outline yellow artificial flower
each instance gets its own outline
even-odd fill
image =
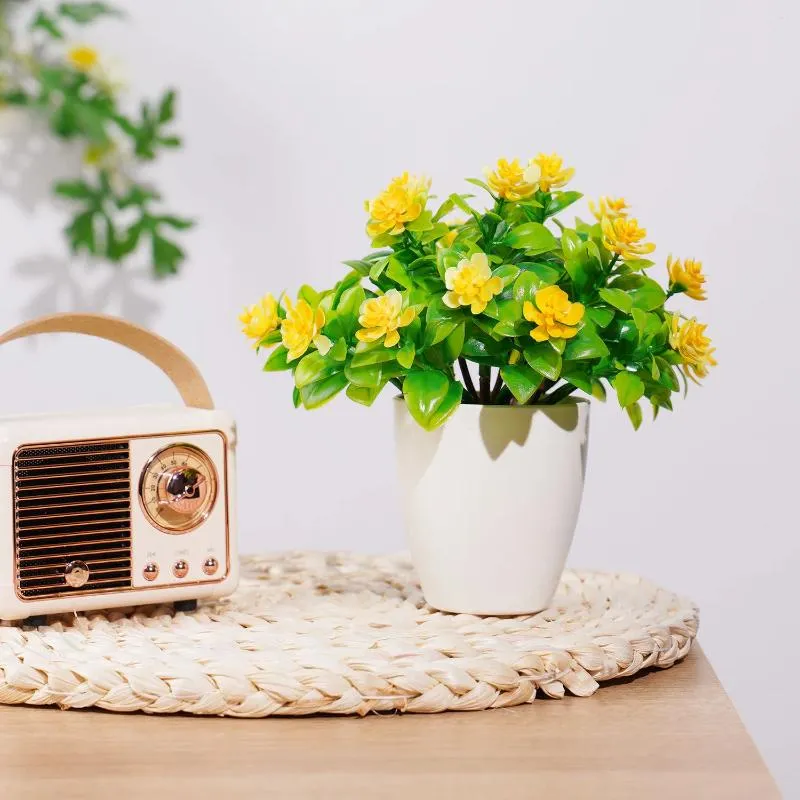
[[[239,318],[243,326],[242,331],[247,337],[254,340],[254,347],[258,347],[258,343],[266,336],[276,330],[280,323],[277,311],[277,302],[274,296],[268,292],[257,304],[245,308]]]
[[[425,207],[431,182],[429,178],[422,176],[412,176],[406,172],[392,180],[387,188],[373,200],[365,203],[369,216],[367,227],[367,234],[373,238],[385,233],[392,235],[400,235],[405,229],[406,224],[415,220],[421,215]]]
[[[535,323],[537,327],[531,330],[530,335],[536,342],[542,342],[552,338],[561,338],[566,339],[574,337],[578,333],[577,325],[584,318],[585,308],[581,303],[569,301],[567,293],[557,286],[551,285],[537,291],[534,296],[535,304],[530,301],[525,301],[523,308],[523,313],[526,320]]]
[[[705,334],[707,325],[699,323],[693,318],[683,323],[677,314],[672,316],[671,328],[669,341],[672,348],[678,352],[683,360],[683,372],[692,380],[698,384],[697,378],[705,378],[708,374],[709,367],[718,365],[713,355],[715,348],[711,347],[711,341]]]
[[[672,288],[679,292],[683,292],[690,298],[700,301],[707,299],[703,284],[707,281],[702,272],[702,262],[691,259],[685,259],[682,263],[680,259],[673,260],[671,254],[667,259],[667,268]]]
[[[636,219],[622,216],[612,219],[606,216],[602,220],[601,225],[603,237],[603,244],[606,249],[625,258],[647,255],[655,250],[655,244],[643,241],[646,237],[646,229],[640,228]]]
[[[323,309],[319,307],[314,311],[305,299],[299,299],[295,305],[286,297],[285,302],[287,314],[281,325],[281,336],[283,345],[288,350],[287,361],[295,360],[304,354],[313,342],[321,354],[325,355],[333,344],[321,332],[325,322],[325,315]]]
[[[443,301],[449,308],[457,308],[461,306],[470,306],[472,314],[478,314],[484,311],[488,303],[493,297],[501,292],[503,287],[501,278],[492,276],[487,255],[481,252],[476,252],[468,259],[461,260],[456,267],[451,267],[445,271],[445,281],[446,287],[449,291],[443,296]]]
[[[548,192],[552,189],[563,187],[573,177],[575,172],[574,168],[563,168],[563,159],[555,153],[548,155],[541,153],[529,162],[524,174],[525,182],[536,184],[541,191]]]
[[[606,217],[612,220],[621,217],[627,217],[629,207],[624,198],[614,198],[606,196],[600,196],[597,206],[593,201],[589,200],[589,207],[591,212],[599,222]]]
[[[384,347],[393,347],[400,341],[400,335],[398,329],[408,325],[415,319],[415,312],[412,308],[402,309],[402,297],[399,291],[395,289],[390,289],[383,295],[365,300],[360,307],[360,315],[358,320],[362,328],[356,332],[356,338],[363,342],[374,342],[384,337]]]
[[[99,61],[99,57],[97,51],[92,47],[85,45],[78,45],[70,48],[67,52],[67,61],[77,70],[85,73],[90,71],[98,65]]]
[[[528,182],[525,177],[525,168],[520,165],[519,159],[515,159],[510,162],[504,158],[500,158],[494,171],[487,167],[484,172],[488,185],[497,196],[510,201],[517,201],[529,197],[534,194],[537,189],[537,181]]]

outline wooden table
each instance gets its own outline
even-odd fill
[[[163,717],[20,707],[0,707],[0,797],[4,800],[42,799],[123,800],[130,798],[281,798],[346,799],[401,798],[488,798],[492,800],[610,798],[690,800],[769,800],[780,796],[761,759],[699,647],[681,664],[602,688],[592,698],[538,699],[533,705],[494,711],[358,718],[237,720],[217,718]]]

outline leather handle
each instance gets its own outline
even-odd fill
[[[77,313],[62,313],[42,317],[20,324],[0,336],[0,344],[34,335],[46,333],[75,333],[89,335],[119,344],[139,354],[161,369],[176,387],[186,405],[194,408],[214,409],[213,401],[207,386],[197,367],[179,348],[160,336],[144,328],[120,318],[99,314]]]

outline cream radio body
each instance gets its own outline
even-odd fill
[[[149,604],[173,603],[187,611],[197,600],[231,594],[238,581],[235,500],[235,425],[227,413],[216,410],[194,365],[170,343],[123,321],[95,315],[60,315],[28,323],[0,338],[0,343],[32,333],[65,331],[88,333],[122,343],[153,360],[171,377],[189,406],[153,406],[83,414],[24,415],[0,418],[0,532],[0,619],[42,622],[47,615]]]

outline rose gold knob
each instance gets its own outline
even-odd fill
[[[175,577],[179,578],[183,578],[187,575],[189,571],[189,567],[188,563],[184,560],[178,560],[173,566],[172,570]]]
[[[88,582],[90,573],[87,564],[81,560],[74,560],[66,564],[65,571],[65,581],[70,587],[77,588],[84,586]]]
[[[203,565],[203,571],[205,574],[210,576],[215,574],[218,571],[219,563],[216,558],[212,557],[208,557],[205,561]]]
[[[159,568],[157,564],[152,562],[148,562],[143,569],[143,576],[147,581],[151,581],[155,580],[158,576],[159,572]]]

